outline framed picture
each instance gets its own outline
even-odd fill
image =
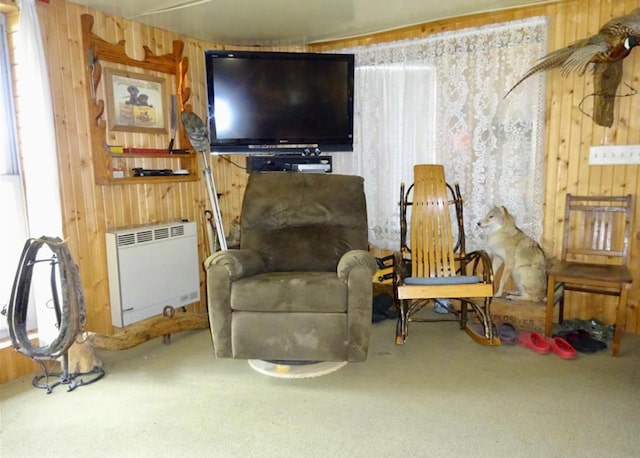
[[[105,75],[107,114],[107,122],[109,130],[116,131],[152,133],[162,134],[167,133],[167,98],[164,79],[148,75],[109,68],[105,68],[104,75]]]

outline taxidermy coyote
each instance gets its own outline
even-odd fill
[[[482,229],[485,241],[485,249],[492,258],[494,275],[504,263],[504,268],[500,281],[499,287],[494,296],[500,298],[503,294],[503,289],[510,276],[518,291],[507,293],[506,299],[532,301],[543,301],[546,295],[547,273],[547,259],[540,245],[518,228],[513,217],[504,206],[493,206],[484,219],[478,222],[478,226]]]

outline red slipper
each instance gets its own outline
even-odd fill
[[[575,348],[570,345],[567,341],[560,337],[545,337],[546,342],[548,343],[552,351],[556,353],[559,356],[564,359],[575,359],[577,355]]]
[[[551,348],[548,342],[539,334],[535,332],[520,332],[518,335],[518,341],[523,345],[535,352],[541,354],[545,354],[549,352]]]

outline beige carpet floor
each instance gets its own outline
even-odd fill
[[[521,346],[484,347],[475,343],[453,323],[413,323],[405,346],[394,345],[395,322],[388,321],[374,325],[369,357],[365,363],[351,363],[336,372],[319,378],[290,380],[267,377],[252,370],[245,360],[215,360],[208,330],[175,334],[167,347],[159,338],[126,351],[100,353],[107,375],[101,381],[67,392],[64,385],[47,394],[31,385],[32,375],[1,385],[0,454],[3,458],[26,457],[524,457],[640,457],[640,335],[627,335],[623,340],[621,358],[612,358],[609,352],[580,356],[574,361],[563,360],[553,354],[539,355]]]

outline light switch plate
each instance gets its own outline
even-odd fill
[[[640,145],[607,145],[603,146],[591,146],[590,150],[589,165],[615,165],[640,164]]]

